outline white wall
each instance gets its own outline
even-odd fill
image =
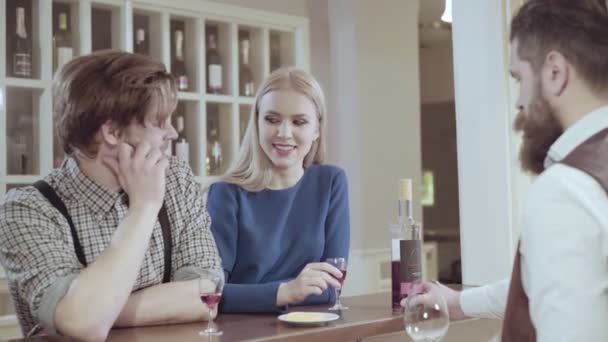
[[[388,247],[389,235],[387,231],[388,222],[396,218],[397,179],[405,177],[412,178],[414,186],[414,195],[419,199],[421,179],[420,117],[419,61],[418,46],[418,1],[386,0],[369,1],[365,0],[355,0],[356,36],[356,69],[358,78],[356,98],[358,111],[354,113],[340,113],[350,116],[359,115],[361,122],[361,135],[358,141],[361,160],[361,192],[363,196],[360,240],[352,240],[353,248],[377,248]],[[415,217],[422,219],[421,202],[414,200]]]

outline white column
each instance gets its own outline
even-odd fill
[[[514,108],[517,91],[509,79],[509,59],[508,23],[510,16],[510,1],[462,0],[454,2],[453,15],[453,32],[459,180],[461,245],[463,266],[463,282],[468,285],[477,285],[492,282],[509,276],[513,259],[513,254],[519,231],[519,208],[528,182],[527,177],[520,172],[517,157],[520,139],[512,132],[512,124],[515,113]]]
[[[419,198],[421,177],[420,116],[418,34],[417,24],[419,2],[398,0],[328,0],[330,64],[327,69],[331,74],[331,94],[328,123],[328,135],[329,161],[344,168],[349,179],[351,222],[351,246],[350,265],[352,277],[347,283],[345,291],[347,295],[386,290],[390,277],[384,270],[390,270],[388,223],[396,219],[397,184],[399,178],[409,177],[413,179],[415,194]],[[415,215],[421,219],[421,205],[416,200]]]
[[[351,207],[351,249],[389,248],[388,223],[396,217],[397,182],[399,178],[408,177],[413,179],[416,196],[420,193],[421,168],[420,135],[420,107],[418,61],[418,35],[417,22],[419,1],[381,0],[373,2],[365,0],[332,0],[328,2],[330,38],[333,108],[330,108],[328,139],[331,161],[345,168],[349,178]],[[421,219],[421,207],[416,200],[415,213]]]

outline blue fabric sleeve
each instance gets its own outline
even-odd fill
[[[325,233],[326,234],[324,255],[320,261],[323,262],[328,258],[335,257],[341,257],[348,258],[350,242],[350,226],[349,213],[348,190],[347,178],[343,170],[339,170],[332,179],[331,192],[328,215],[326,220]],[[317,305],[330,303],[336,301],[336,294],[334,288],[329,288],[320,295],[312,295],[308,297],[302,302],[296,305]]]
[[[328,258],[335,257],[341,257],[348,258],[350,242],[350,226],[349,213],[348,190],[347,178],[343,170],[339,170],[332,180],[330,201],[328,215],[326,222],[325,231],[326,237],[324,253],[321,262]],[[330,303],[336,301],[336,294],[334,288],[329,288],[320,295],[313,295],[306,298],[303,302],[297,305],[314,305]]]
[[[325,249],[321,262],[328,258],[337,257],[341,257],[348,258],[350,242],[350,224],[349,213],[348,186],[346,176],[342,169],[333,177],[331,188],[331,194],[328,215],[325,226]]]
[[[230,280],[230,275],[234,266],[237,255],[238,224],[237,220],[238,206],[235,192],[230,189],[230,186],[224,183],[216,183],[211,186],[208,193],[207,207],[211,220],[211,229],[220,255],[225,276],[226,282]]]
[[[238,211],[238,203],[235,192],[230,185],[223,183],[216,183],[210,187],[208,195],[208,210],[212,220],[211,227],[221,257],[225,275],[226,283],[224,287],[222,300],[220,304],[220,311],[228,313],[277,312],[282,310],[276,304],[277,291],[281,281],[259,284],[236,284],[230,283],[230,278],[238,253],[237,247],[238,231],[237,215]]]
[[[285,310],[285,308],[276,306],[276,300],[278,288],[283,281],[277,281],[260,284],[235,284],[227,283],[224,287],[223,298],[220,307],[220,311],[226,313],[277,313]]]

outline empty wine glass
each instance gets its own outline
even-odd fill
[[[347,273],[347,263],[345,258],[338,257],[340,258],[330,258],[326,259],[327,263],[339,269],[342,274],[342,278],[336,278],[342,287]],[[340,289],[335,288],[336,300],[335,305],[331,307],[327,310],[345,310],[349,308],[345,306],[340,302],[341,290],[341,286]]]
[[[441,340],[445,335],[449,326],[449,316],[446,302],[437,285],[433,283],[418,283],[409,290],[405,303],[405,310],[404,319],[406,332],[415,342],[436,342]]]
[[[203,277],[199,278],[199,293],[201,301],[206,305],[209,311],[209,316],[207,326],[207,328],[199,332],[199,335],[206,336],[217,336],[222,335],[222,331],[218,330],[214,325],[212,327],[213,319],[212,312],[218,305],[221,299],[223,288],[223,279],[220,277]]]

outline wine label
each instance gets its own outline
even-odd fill
[[[57,48],[57,69],[60,69],[68,62],[73,58],[73,48],[69,47],[61,47]]]
[[[400,273],[401,283],[408,283],[421,281],[422,277],[421,243],[421,240],[400,240],[400,254],[401,260]]]
[[[13,56],[13,74],[16,76],[27,77],[31,77],[31,54],[27,53],[15,53]]]
[[[208,77],[209,87],[212,89],[222,89],[222,65],[218,64],[210,64],[208,69]]]
[[[185,75],[182,75],[177,78],[178,83],[178,90],[187,90],[188,88],[188,77]]]

